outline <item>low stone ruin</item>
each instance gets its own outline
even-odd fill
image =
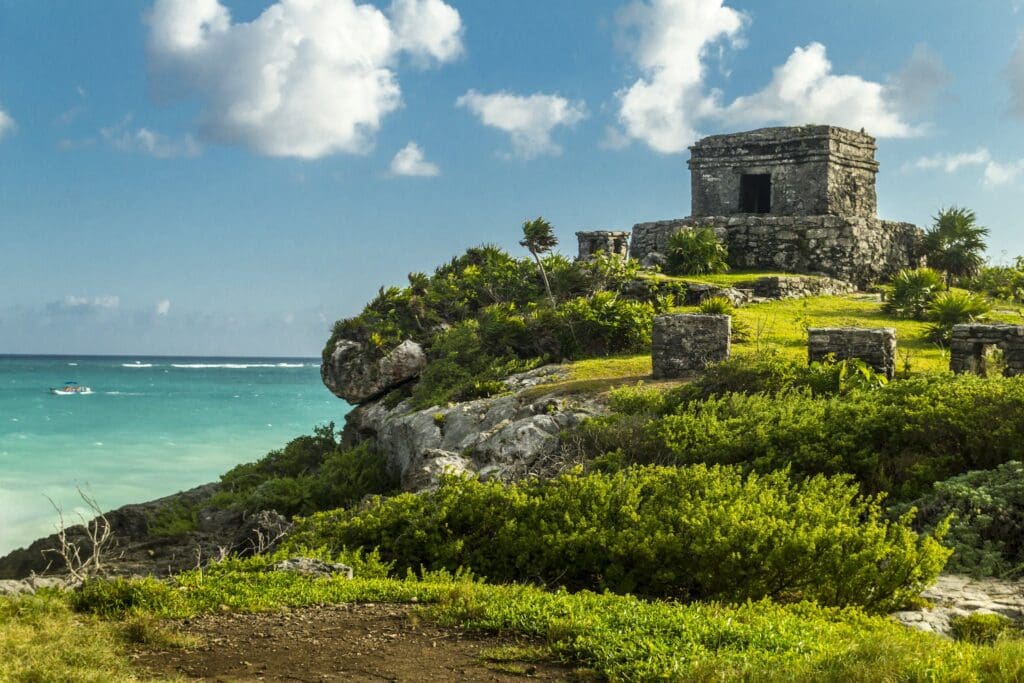
[[[609,255],[614,255],[624,260],[629,256],[630,231],[581,231],[576,233],[579,247],[578,260],[585,260],[591,258],[597,251],[602,251]]]
[[[847,328],[808,328],[808,352],[809,362],[821,362],[831,357],[836,360],[859,359],[890,380],[895,374],[896,334],[895,328],[878,328],[874,329],[846,327]]]
[[[995,347],[1003,352],[1004,375],[1009,376],[1024,374],[1024,326],[1004,324],[964,324],[953,326],[950,350],[950,369],[955,373],[972,373],[982,375],[986,374],[987,351]]]
[[[652,350],[653,378],[658,379],[678,378],[704,370],[709,363],[724,361],[730,357],[731,316],[707,314],[671,314],[654,317],[652,333]]]

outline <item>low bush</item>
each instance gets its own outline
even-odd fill
[[[685,387],[667,394],[656,415],[614,414],[584,422],[579,431],[585,453],[594,458],[610,452],[620,454],[608,462],[681,465],[697,463],[738,464],[748,469],[765,472],[788,467],[797,475],[852,473],[866,493],[888,492],[896,500],[908,500],[928,491],[933,483],[975,469],[991,469],[1007,461],[1024,459],[1024,378],[984,378],[968,375],[935,375],[900,381],[873,388],[854,388],[841,395],[814,395],[809,388],[783,390],[776,395],[727,393],[698,401]],[[787,381],[784,370],[768,374],[768,383],[783,384]]]
[[[218,507],[235,509],[249,513],[271,509],[288,516],[353,505],[367,495],[389,493],[397,488],[397,482],[386,466],[385,460],[366,442],[348,450],[340,447],[332,424],[316,427],[313,435],[300,436],[256,462],[238,465],[222,475],[220,489],[211,502]]]
[[[985,298],[969,292],[959,291],[940,292],[930,303],[926,311],[925,317],[930,323],[927,334],[930,341],[947,346],[950,342],[954,325],[984,320],[992,310],[992,306]]]
[[[1013,266],[983,266],[975,276],[960,279],[960,285],[971,291],[979,293],[992,298],[1020,302],[1024,302],[1024,257],[1017,257]]]
[[[975,612],[968,615],[958,615],[953,617],[950,622],[953,637],[958,640],[980,645],[993,643],[1000,638],[1016,635],[1017,630],[1012,620],[1000,614]]]
[[[714,230],[709,227],[697,227],[690,229],[683,229],[670,236],[666,250],[666,272],[677,276],[717,274],[729,271],[727,246],[718,239]]]
[[[990,470],[969,472],[935,484],[933,490],[913,502],[920,512],[917,524],[922,529],[935,526],[948,517],[953,516],[947,541],[955,549],[949,564],[950,570],[980,576],[1018,576],[1024,573],[1024,464],[1013,460]]]
[[[496,582],[524,581],[691,599],[747,600],[768,597],[786,601],[809,599],[828,605],[861,605],[877,611],[899,607],[936,576],[949,553],[937,542],[943,531],[920,537],[909,529],[910,514],[895,522],[884,521],[878,501],[862,497],[848,479],[817,477],[793,484],[785,471],[745,477],[735,468],[694,466],[683,468],[629,468],[613,474],[575,474],[508,486],[452,477],[445,480],[435,492],[381,499],[358,511],[322,513],[301,521],[287,543],[312,547],[376,549],[400,570],[469,569]]]
[[[929,305],[938,294],[945,289],[944,279],[940,273],[930,268],[900,270],[885,290],[885,302],[882,307],[884,311],[897,317],[923,320]]]

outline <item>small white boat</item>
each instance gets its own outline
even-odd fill
[[[64,387],[54,388],[50,388],[50,393],[57,395],[87,395],[93,393],[92,389],[86,386],[79,385],[77,382],[65,382]]]

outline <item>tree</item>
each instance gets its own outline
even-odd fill
[[[536,261],[547,295],[553,307],[556,304],[544,266],[539,254],[550,252],[559,243],[553,232],[553,228],[550,223],[541,217],[523,222],[523,238],[519,244],[528,249]]]
[[[975,212],[967,209],[954,206],[947,209],[941,209],[935,217],[933,227],[925,233],[924,246],[929,265],[945,272],[947,288],[951,283],[952,278],[970,276],[976,274],[984,262],[982,255],[986,247],[985,237],[990,233],[987,228],[977,225]]]

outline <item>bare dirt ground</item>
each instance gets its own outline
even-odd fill
[[[354,604],[307,608],[264,614],[216,614],[175,622],[181,633],[198,638],[201,644],[195,648],[164,650],[140,649],[133,657],[142,675],[181,677],[187,680],[230,681],[318,682],[333,681],[377,682],[386,681],[430,682],[437,681],[504,682],[531,680],[554,681],[576,681],[588,678],[581,672],[547,661],[490,661],[485,655],[493,654],[495,648],[528,647],[529,643],[508,638],[470,635],[418,619],[412,606],[384,604]]]

